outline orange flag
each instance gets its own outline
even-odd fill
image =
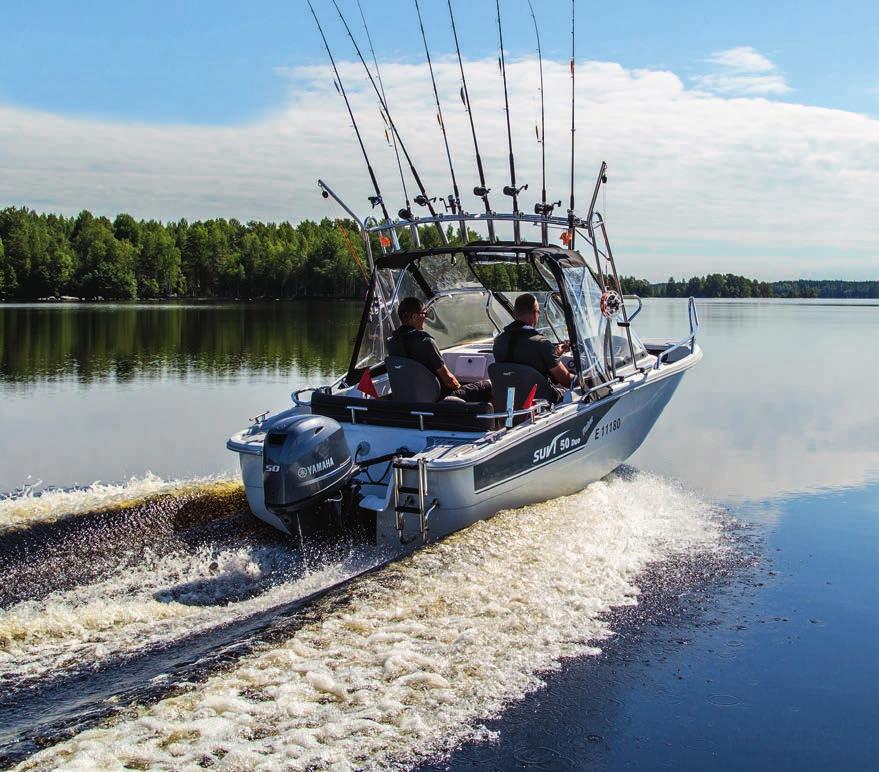
[[[359,382],[358,381],[357,389],[361,391],[366,396],[368,395],[375,399],[378,399],[378,395],[371,377],[370,369],[367,367],[364,371]]]
[[[523,404],[523,410],[531,407],[534,401],[536,394],[537,384],[534,384],[528,394]]]

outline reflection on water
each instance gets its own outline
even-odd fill
[[[0,458],[0,493],[25,487],[89,485],[98,480],[113,483],[152,472],[168,480],[234,473],[237,460],[225,449],[225,439],[257,413],[284,406],[294,385],[323,380],[346,369],[361,306],[351,301],[302,301],[249,304],[126,304],[0,305]]]
[[[704,493],[724,500],[749,501],[834,487],[861,485],[879,472],[879,403],[874,393],[879,376],[879,361],[872,354],[879,331],[879,305],[866,303],[763,301],[698,301],[701,322],[699,341],[705,352],[704,360],[688,374],[645,445],[631,463],[677,477]],[[642,336],[686,333],[685,301],[649,300],[637,322]]]
[[[304,301],[249,304],[119,304],[99,305],[77,304],[28,306],[0,304],[0,379],[14,384],[71,377],[82,383],[111,378],[124,383],[138,376],[159,377],[169,373],[182,377],[195,373],[230,374],[243,371],[296,367],[304,371],[335,372],[345,368],[359,317],[359,304],[348,301]]]
[[[40,480],[49,485],[87,485],[97,480],[116,482],[151,471],[168,479],[234,473],[235,459],[224,448],[225,438],[260,411],[284,407],[294,386],[324,382],[346,369],[360,309],[355,301],[306,301],[253,304],[0,305],[0,455],[0,492]],[[826,487],[859,485],[879,471],[879,402],[871,394],[879,379],[879,360],[871,356],[879,328],[879,305],[854,302],[700,301],[702,361],[686,378],[633,464],[678,478],[696,489],[723,500],[756,500]],[[685,300],[648,300],[635,325],[642,336],[682,337],[687,329]]]

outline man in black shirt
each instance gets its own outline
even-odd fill
[[[454,396],[469,402],[486,402],[491,400],[491,385],[488,379],[462,385],[446,365],[433,337],[422,329],[427,313],[423,303],[416,297],[407,297],[398,305],[398,314],[401,324],[387,341],[387,348],[390,355],[412,359],[423,365],[438,378],[442,389],[441,397]]]
[[[530,366],[546,377],[551,384],[557,384],[565,389],[569,388],[575,378],[560,360],[560,355],[567,351],[567,344],[554,345],[536,329],[540,311],[538,302],[533,295],[527,293],[517,296],[514,307],[514,320],[494,340],[493,351],[496,362],[506,362]],[[560,399],[564,391],[556,390]]]

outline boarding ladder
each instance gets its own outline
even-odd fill
[[[415,540],[417,535],[408,540],[404,539],[405,514],[413,514],[418,516],[422,543],[426,542],[429,535],[429,516],[438,505],[438,500],[434,498],[428,505],[427,460],[423,458],[413,460],[396,457],[392,461],[394,505],[397,531],[401,544],[408,544]],[[404,475],[407,471],[415,475],[416,486],[404,486]]]

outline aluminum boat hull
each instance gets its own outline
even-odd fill
[[[625,462],[643,443],[675,391],[686,371],[701,358],[701,351],[696,344],[686,356],[643,374],[636,374],[614,386],[612,393],[597,401],[566,403],[533,423],[505,431],[476,435],[446,432],[429,432],[371,425],[345,424],[345,435],[352,450],[367,441],[373,455],[390,452],[404,444],[424,456],[426,461],[428,498],[438,502],[430,517],[427,541],[435,540],[506,509],[516,508],[574,493],[603,477]],[[248,443],[231,438],[228,447],[239,452],[241,471],[250,508],[257,517],[281,531],[290,532],[286,524],[266,508],[263,493],[263,464],[259,437]],[[384,548],[401,549],[389,476],[384,476],[385,485],[364,484],[363,489],[376,516],[376,543]],[[418,517],[405,517],[404,541],[421,543]],[[415,469],[404,473],[404,485],[411,485],[416,473]]]

